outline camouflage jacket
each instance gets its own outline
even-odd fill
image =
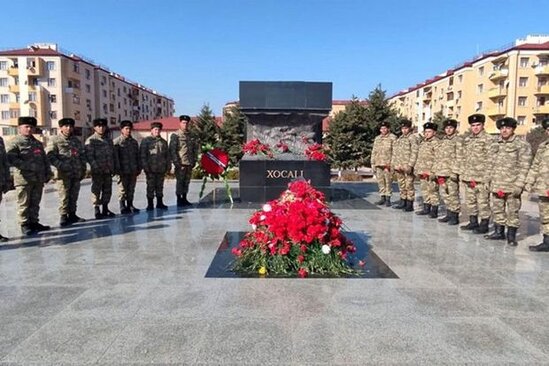
[[[86,155],[91,168],[91,174],[114,174],[118,172],[119,168],[117,157],[114,153],[113,141],[105,135],[102,136],[94,132],[85,142]]]
[[[439,144],[435,154],[435,164],[433,168],[434,173],[436,176],[449,177],[453,175],[458,175],[459,166],[458,157],[460,156],[461,142],[461,137],[456,133],[450,136],[446,135],[439,140]]]
[[[10,173],[4,142],[0,136],[0,194],[8,189],[10,184]]]
[[[500,138],[492,146],[492,157],[490,166],[488,170],[488,182],[490,182],[491,191],[496,192],[501,191],[509,193],[518,188],[523,189],[525,184],[532,157],[530,144],[522,140],[515,135],[509,138],[507,141]]]
[[[401,135],[393,144],[393,151],[391,159],[391,165],[395,170],[399,170],[407,167],[411,168],[415,165],[417,157],[419,145],[418,138],[414,133],[410,133],[407,135]]]
[[[52,178],[53,174],[42,143],[32,135],[26,137],[18,134],[10,143],[6,152],[9,164],[15,168],[14,177],[14,182],[15,186],[25,185],[29,182],[33,182],[44,183],[48,181]]]
[[[164,174],[170,170],[170,161],[167,141],[161,137],[149,136],[142,140],[140,147],[140,155],[141,165],[145,173],[157,173]]]
[[[176,168],[179,168],[184,165],[194,166],[196,162],[198,150],[198,144],[192,139],[191,135],[188,131],[184,131],[180,129],[177,133],[172,134],[170,137],[169,147],[170,155],[171,160]]]
[[[435,155],[439,145],[441,141],[435,136],[429,139],[424,139],[419,145],[418,154],[416,163],[414,167],[414,173],[418,176],[422,174],[429,174],[429,176],[434,176],[434,173],[433,169],[435,165]]]
[[[46,148],[46,153],[50,164],[56,168],[57,172],[57,178],[61,179],[68,178],[76,178],[81,179],[85,176],[86,168],[86,157],[85,150],[79,139],[74,136],[66,136],[61,133],[50,140]]]
[[[385,167],[391,165],[391,161],[393,148],[393,144],[396,139],[395,135],[389,132],[386,136],[378,135],[374,140],[373,146],[371,154],[371,167]]]
[[[137,175],[141,172],[141,163],[139,153],[139,146],[137,140],[130,136],[129,137],[125,137],[121,135],[113,141],[115,155],[119,163],[119,174],[132,175],[132,174]]]
[[[527,184],[531,186],[530,191],[539,195],[547,197],[549,196],[549,140],[542,142],[539,146],[531,167],[527,176]]]
[[[476,135],[471,134],[463,138],[462,150],[464,151],[460,153],[459,169],[458,169],[461,180],[468,182],[473,180],[478,183],[487,181],[487,172],[492,163],[490,153],[494,139],[483,130],[483,131]]]

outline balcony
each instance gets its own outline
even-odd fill
[[[9,91],[12,93],[19,93],[20,89],[18,84],[10,84],[8,87]]]
[[[549,104],[545,104],[547,105],[537,106],[534,110],[534,114],[549,114]]]
[[[507,88],[497,87],[496,87],[488,90],[488,97],[491,98],[496,98],[503,97],[507,95]]]
[[[491,75],[490,73],[489,79],[492,81],[497,81],[501,79],[507,78],[509,73],[508,69],[502,69],[498,70],[494,70],[494,71]]]
[[[535,69],[535,75],[539,76],[548,75],[549,75],[549,65],[538,65]]]
[[[43,59],[36,57],[27,67],[27,71],[29,76],[39,76],[43,75],[45,67],[45,63]]]
[[[503,116],[507,113],[505,113],[505,108],[497,106],[492,108],[487,109],[486,114],[491,117]]]
[[[549,94],[549,85],[541,85],[543,86],[538,86],[536,90],[535,94]]]
[[[8,68],[8,75],[11,76],[18,76],[19,74],[19,68],[17,67],[12,66]]]

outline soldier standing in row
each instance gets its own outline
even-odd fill
[[[50,180],[53,175],[43,147],[42,143],[32,135],[37,125],[37,120],[33,117],[18,117],[19,135],[14,138],[9,145],[6,152],[9,164],[15,168],[14,177],[14,182],[16,189],[18,209],[18,220],[21,226],[22,234],[29,235],[42,231],[49,230],[50,227],[39,223],[39,215],[40,203],[42,196],[44,184]]]
[[[497,142],[493,144],[491,153],[492,159],[487,179],[492,197],[492,213],[494,224],[494,232],[484,237],[493,240],[505,240],[505,228],[507,225],[507,243],[512,246],[517,246],[516,235],[520,223],[519,218],[519,212],[521,205],[521,198],[532,157],[530,144],[516,137],[514,133],[518,122],[514,119],[507,117],[496,121],[496,126],[501,131]]]
[[[380,123],[380,134],[374,140],[371,156],[371,166],[376,176],[380,195],[380,200],[375,203],[377,205],[382,205],[391,206],[392,180],[391,163],[393,143],[396,139],[396,136],[390,132],[390,123],[385,121]]]
[[[2,199],[2,195],[7,192],[10,188],[11,183],[10,180],[10,172],[8,163],[6,153],[4,142],[0,136],[0,204]],[[9,240],[8,238],[3,236],[0,233],[0,242],[5,242]]]
[[[526,188],[529,192],[536,193],[539,198],[539,213],[541,225],[541,229],[543,236],[543,242],[537,245],[529,246],[530,251],[549,252],[549,119],[542,120],[542,126],[545,130],[548,139],[543,142],[539,146],[532,165],[527,177],[527,183]]]
[[[198,144],[194,141],[189,130],[188,125],[191,120],[190,116],[183,115],[179,117],[180,121],[180,128],[177,133],[171,135],[169,144],[170,156],[173,163],[176,180],[176,188],[177,206],[182,207],[191,205],[187,198],[193,168],[196,162],[198,150]]]
[[[107,132],[107,119],[101,118],[93,120],[94,132],[85,142],[86,154],[89,163],[91,167],[92,183],[91,187],[92,197],[92,202],[94,206],[95,218],[98,219],[115,216],[115,214],[109,210],[108,205],[112,195],[112,177],[118,170],[118,162],[114,153],[114,149],[112,141]]]
[[[459,227],[464,230],[471,230],[477,234],[484,234],[488,232],[488,227],[490,215],[489,194],[488,188],[486,184],[488,181],[487,173],[491,162],[490,150],[494,139],[484,131],[485,116],[481,114],[474,114],[468,117],[471,133],[463,139],[463,152],[461,155],[459,173],[461,181],[465,184],[466,202],[467,210],[469,214],[469,224]],[[479,225],[478,220],[479,216],[481,220]]]
[[[393,152],[391,160],[391,165],[395,172],[399,187],[400,199],[400,203],[392,208],[401,209],[408,212],[413,211],[413,204],[415,197],[414,181],[415,177],[413,172],[413,168],[416,162],[419,144],[417,136],[412,133],[412,121],[405,119],[401,121],[401,134],[393,144]]]
[[[58,189],[60,203],[59,207],[60,219],[60,226],[65,226],[85,220],[76,215],[77,204],[80,188],[80,182],[85,177],[86,169],[86,161],[85,150],[79,139],[73,135],[75,123],[74,119],[70,118],[64,118],[58,121],[59,129],[60,133],[51,139],[46,149],[47,156],[50,164],[56,168]]]
[[[450,225],[457,225],[459,221],[460,204],[459,189],[458,162],[458,152],[461,146],[461,139],[457,133],[457,121],[453,119],[448,119],[443,122],[444,136],[440,139],[439,146],[435,155],[435,166],[434,173],[440,188],[440,193],[446,206],[446,216],[440,219],[439,222],[446,222]]]
[[[434,168],[435,168],[435,154],[439,145],[439,139],[436,137],[437,125],[433,123],[429,122],[423,125],[423,131],[424,138],[419,145],[418,155],[414,171],[420,182],[420,186],[423,198],[423,210],[416,213],[419,215],[428,215],[432,218],[438,217],[438,206],[440,201]]]
[[[156,195],[157,203],[157,208],[164,210],[168,208],[163,202],[163,187],[165,175],[170,169],[170,163],[168,146],[167,141],[159,135],[163,126],[161,122],[153,122],[151,125],[151,136],[146,137],[141,143],[140,148],[140,153],[141,165],[146,175],[147,207],[147,211],[154,210],[154,198]]]
[[[131,121],[125,120],[120,123],[120,129],[121,135],[114,140],[113,142],[116,159],[119,163],[119,178],[118,182],[120,211],[122,214],[137,213],[141,210],[134,207],[133,202],[137,177],[141,171],[141,164],[139,154],[139,149],[138,142],[131,135],[133,125]]]

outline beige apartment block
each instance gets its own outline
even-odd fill
[[[17,120],[19,116],[33,116],[37,118],[41,134],[46,141],[48,136],[56,134],[58,120],[65,117],[75,118],[76,124],[76,134],[85,138],[92,132],[92,119],[100,117],[109,119],[109,125],[116,126],[119,121],[127,119],[132,121],[145,120],[172,116],[175,112],[173,99],[113,72],[107,68],[90,60],[61,50],[54,44],[35,44],[23,49],[0,51],[0,135],[8,139],[17,133]]]
[[[481,113],[487,116],[486,128],[489,133],[497,133],[495,121],[505,116],[513,117],[518,120],[517,134],[523,135],[540,124],[543,119],[549,117],[549,35],[536,35],[517,40],[511,45],[496,51],[490,51],[430,79],[400,92],[388,99],[404,117],[410,118],[420,131],[423,124],[432,119],[435,113],[440,112],[446,117],[458,120],[460,133],[468,129],[467,117],[474,113]]]

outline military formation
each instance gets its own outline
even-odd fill
[[[500,133],[497,138],[487,133],[484,128],[486,117],[481,114],[474,114],[468,117],[470,131],[462,136],[457,133],[457,120],[446,119],[439,134],[438,125],[431,122],[424,124],[422,137],[412,133],[412,122],[405,119],[400,124],[401,134],[398,138],[391,134],[387,122],[380,123],[380,133],[374,141],[371,157],[371,165],[378,183],[380,198],[376,205],[391,206],[391,184],[394,178],[398,182],[400,201],[391,207],[408,212],[414,211],[415,190],[413,182],[418,181],[423,199],[422,208],[415,213],[434,219],[439,218],[439,207],[442,201],[446,207],[446,215],[437,221],[451,225],[459,225],[462,208],[469,214],[468,222],[460,227],[461,230],[483,235],[487,240],[506,240],[509,246],[518,246],[517,235],[522,194],[526,191],[538,195],[541,226],[543,237],[542,243],[528,247],[532,251],[549,251],[549,139],[540,145],[533,159],[530,144],[515,135],[517,120],[507,117],[497,120],[496,125]],[[549,118],[542,121],[542,126],[549,137]],[[493,223],[493,231],[489,233],[490,218]],[[464,192],[463,201],[459,193]]]
[[[58,187],[60,226],[66,226],[85,220],[77,215],[77,203],[80,192],[80,183],[86,176],[88,164],[91,172],[91,199],[96,219],[110,218],[116,216],[109,208],[112,192],[113,177],[117,180],[120,214],[131,214],[140,212],[133,204],[137,176],[144,170],[146,177],[148,210],[154,210],[154,197],[158,209],[168,209],[163,202],[163,188],[165,176],[174,162],[177,181],[176,195],[178,208],[192,204],[186,199],[192,170],[197,160],[198,142],[191,137],[188,130],[189,116],[184,115],[179,117],[181,130],[171,139],[170,146],[160,135],[163,125],[159,122],[152,122],[151,127],[151,134],[140,143],[132,136],[133,125],[131,121],[121,121],[120,126],[120,136],[113,141],[109,134],[106,119],[98,118],[93,121],[94,133],[82,144],[74,134],[75,123],[74,119],[64,118],[58,121],[59,133],[50,140],[45,150],[41,141],[33,137],[38,121],[33,117],[18,117],[18,135],[6,146],[0,137],[0,203],[3,194],[12,189],[16,190],[18,222],[24,235],[31,235],[51,228],[39,222],[39,211],[44,185],[54,177],[53,166]],[[0,242],[9,240],[0,234]]]

